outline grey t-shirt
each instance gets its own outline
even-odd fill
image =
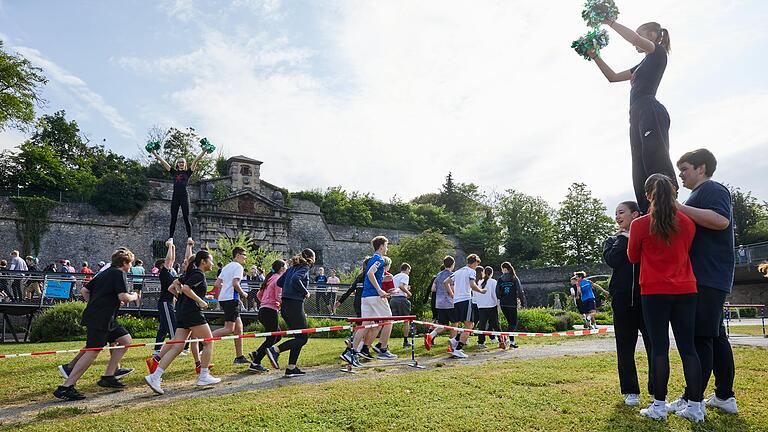
[[[452,275],[451,271],[446,269],[441,271],[436,277],[435,282],[436,287],[435,298],[435,307],[438,309],[453,309],[454,305],[452,297],[448,296],[446,289],[443,283],[447,279]]]

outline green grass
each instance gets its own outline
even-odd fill
[[[62,354],[31,357],[0,359],[0,377],[15,377],[0,380],[0,406],[27,401],[33,402],[52,399],[52,391],[64,381],[56,370],[56,366],[70,361],[76,354]],[[301,367],[340,363],[338,356],[344,348],[343,339],[323,339],[310,337],[308,344],[303,350],[299,362]],[[214,372],[216,376],[244,373],[244,368],[233,366],[234,350],[232,341],[216,342],[214,353]],[[121,366],[136,368],[138,371],[122,380],[131,387],[144,385],[143,378],[146,372],[145,358],[149,356],[150,348],[135,348],[127,351]],[[84,347],[84,342],[55,342],[57,343],[0,344],[0,353],[6,354],[68,349],[78,349]],[[105,368],[108,357],[108,353],[101,353],[94,363],[77,385],[77,389],[88,394],[110,391],[95,385]],[[164,377],[167,381],[193,380],[194,370],[192,355],[184,357],[180,357],[173,363]],[[574,338],[518,338],[518,344],[550,344],[567,343],[568,339],[600,338],[611,336],[599,335]],[[445,353],[446,338],[441,336],[438,340],[438,347],[430,352],[426,352],[420,339],[416,340],[417,356],[421,357]],[[410,350],[404,351],[401,346],[402,339],[393,339],[393,352],[401,356],[410,356]],[[244,350],[246,354],[261,344],[262,339],[245,339]],[[152,342],[155,340],[141,339],[134,342]],[[263,364],[268,365],[266,359]]]
[[[761,325],[752,325],[748,326],[730,326],[730,334],[750,335],[757,336],[763,336],[763,329]]]
[[[639,418],[638,409],[625,407],[618,395],[615,354],[604,354],[517,361],[489,362],[483,365],[446,367],[398,374],[383,373],[353,381],[343,380],[321,384],[298,384],[289,388],[278,388],[214,397],[203,397],[174,401],[163,401],[153,406],[126,407],[101,414],[87,413],[66,413],[53,420],[38,419],[37,423],[12,427],[16,431],[131,431],[164,430],[171,425],[174,430],[250,431],[254,430],[361,431],[471,431],[476,432],[508,430],[554,431],[768,431],[768,406],[763,402],[768,384],[767,350],[758,348],[735,348],[737,369],[736,386],[741,413],[737,417],[710,410],[705,424],[695,425],[673,416],[665,423]],[[670,384],[670,397],[681,393],[683,380],[679,360],[672,354],[673,363]],[[639,355],[641,381],[646,378],[646,371]]]

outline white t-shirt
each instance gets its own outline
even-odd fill
[[[451,277],[454,283],[454,294],[453,303],[455,304],[472,299],[472,290],[470,284],[471,281],[476,279],[476,270],[466,266],[454,272]]]
[[[403,284],[409,285],[409,275],[401,272],[393,277],[393,281],[395,289],[389,293],[392,297],[397,296],[401,296],[405,297],[407,295],[399,288]]]
[[[222,270],[218,278],[222,280],[222,285],[219,293],[218,300],[221,301],[236,300],[239,298],[238,293],[234,291],[233,284],[234,279],[243,279],[243,268],[241,264],[233,261],[226,265]]]
[[[485,288],[488,291],[484,294],[478,293],[477,292],[473,293],[472,300],[474,304],[477,304],[478,308],[493,308],[498,305],[498,301],[495,290],[496,289],[497,281],[491,277],[486,283]],[[477,281],[477,285],[482,288],[482,280]]]

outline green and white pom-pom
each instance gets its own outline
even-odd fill
[[[592,61],[587,51],[594,50],[595,55],[599,55],[600,50],[609,44],[609,37],[607,31],[603,29],[604,30],[593,30],[573,42],[571,46],[576,52],[587,60]]]
[[[582,13],[582,17],[586,22],[588,26],[596,29],[605,21],[615,21],[619,15],[619,11],[613,0],[587,0],[585,4],[585,8]]]
[[[150,153],[160,150],[161,146],[160,141],[148,141],[145,147],[146,151]]]
[[[206,138],[202,138],[200,141],[201,147],[206,153],[211,154],[216,150],[215,146]]]

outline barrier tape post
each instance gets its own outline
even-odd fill
[[[405,324],[409,325],[410,329],[411,343],[411,363],[408,364],[408,366],[419,369],[423,369],[426,367],[419,364],[416,358],[415,353],[415,341],[416,327],[415,320],[410,321],[405,323]]]

